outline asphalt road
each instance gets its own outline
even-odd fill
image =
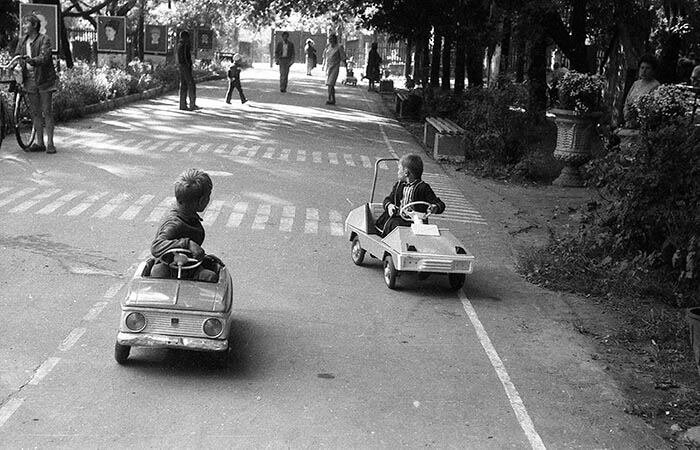
[[[377,95],[362,88],[338,86],[338,105],[327,106],[322,78],[306,76],[295,65],[287,94],[279,93],[274,70],[262,67],[243,72],[243,85],[250,102],[224,104],[225,81],[198,85],[200,112],[179,112],[174,94],[58,126],[56,155],[22,153],[13,141],[4,141],[0,156],[0,447],[201,448],[207,446],[259,448],[360,448],[429,447],[449,448],[631,448],[664,446],[641,422],[622,413],[620,394],[603,369],[591,362],[584,343],[563,323],[567,318],[561,297],[524,284],[513,274],[509,251],[497,222],[501,212],[488,193],[457,186],[437,164],[426,158],[425,177],[448,205],[439,225],[450,227],[476,256],[476,270],[459,294],[450,290],[446,278],[401,277],[399,291],[385,288],[379,262],[354,267],[342,228],[346,214],[369,198],[373,163],[378,158],[423,151],[419,144],[386,113]],[[231,269],[236,290],[232,356],[229,368],[219,369],[206,355],[181,351],[134,349],[127,366],[118,366],[112,357],[120,303],[136,265],[146,256],[160,218],[172,200],[174,177],[191,166],[209,171],[215,183],[211,203],[203,215],[207,235],[203,248],[221,257]],[[395,165],[380,169],[380,196],[395,179]],[[561,308],[561,318],[543,322],[538,311]]]

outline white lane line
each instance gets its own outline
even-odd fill
[[[477,335],[481,344],[485,351],[497,375],[503,386],[512,408],[517,418],[519,423],[530,443],[533,449],[543,450],[546,448],[541,438],[535,429],[532,421],[525,407],[523,402],[509,376],[504,365],[492,343],[477,314],[471,303],[462,290],[459,290],[459,297]]]
[[[28,384],[31,385],[38,385],[41,380],[54,368],[61,358],[55,357],[51,357],[42,363],[42,364],[36,371],[31,379]]]
[[[99,302],[95,303],[91,309],[87,312],[83,318],[84,321],[91,321],[97,318],[101,312],[105,307],[108,303],[109,302],[104,301],[103,302]]]
[[[329,153],[328,155],[330,164],[337,165],[338,163],[338,158],[336,153]]]
[[[381,134],[384,141],[388,148],[389,152],[393,157],[398,158],[400,158],[399,157],[395,151],[390,141],[389,140],[387,135],[382,124],[380,123],[379,125]]]
[[[351,154],[345,154],[343,155],[346,165],[350,166],[355,167],[356,165]]]
[[[173,206],[175,202],[175,197],[167,197],[159,203],[157,207],[153,209],[153,210],[146,220],[148,222],[156,222],[160,220]]]
[[[58,350],[64,352],[70,349],[80,338],[86,331],[86,328],[74,328],[64,340],[58,347]]]
[[[104,192],[99,192],[95,194],[88,196],[85,201],[79,204],[67,212],[66,211],[66,215],[71,216],[76,216],[80,214],[92,206],[96,202],[100,199],[108,194],[110,192],[106,191]]]
[[[258,207],[254,221],[252,225],[252,229],[261,230],[265,229],[266,225],[269,220],[271,212],[271,205],[265,204]]]
[[[209,226],[213,224],[216,220],[220,214],[223,207],[226,201],[221,200],[217,200],[211,202],[207,208],[203,218],[202,219],[202,224],[205,226]]]
[[[84,193],[84,191],[78,190],[74,190],[60,197],[51,203],[43,207],[43,208],[36,212],[38,214],[46,215],[51,213],[65,204],[76,197]]]
[[[125,210],[119,218],[119,220],[132,220],[144,207],[144,206],[152,201],[155,195],[143,195],[130,206]]]
[[[118,282],[120,283],[116,283],[109,288],[104,295],[104,298],[110,299],[114,297],[124,285],[126,283],[122,282]]]
[[[306,215],[305,228],[304,232],[307,234],[318,234],[319,214],[319,210],[312,208],[306,208]]]
[[[281,216],[279,230],[283,232],[291,232],[293,225],[295,214],[295,206],[288,205],[283,207],[282,218]]]
[[[119,193],[114,197],[107,202],[103,207],[93,214],[93,217],[100,218],[106,218],[126,200],[131,196],[127,193]]]
[[[13,398],[8,401],[0,407],[0,427],[2,427],[6,422],[23,403],[25,399],[21,398]]]
[[[245,215],[248,208],[248,202],[237,202],[234,207],[234,212],[232,212],[226,224],[226,227],[239,227]]]
[[[330,234],[333,236],[342,236],[344,233],[344,227],[342,214],[336,210],[331,210],[329,214],[330,224]]]
[[[41,201],[50,197],[56,194],[62,190],[60,189],[50,189],[43,192],[20,204],[9,210],[10,213],[24,212]]]
[[[0,201],[0,206],[3,206],[21,197],[31,193],[35,191],[37,189],[35,188],[25,188],[11,195]]]
[[[298,150],[297,153],[297,161],[302,162],[306,161],[306,151],[304,150]]]
[[[290,158],[289,157],[291,150],[289,149],[282,149],[281,152],[280,156],[277,158],[284,161],[286,161]]]
[[[272,158],[275,151],[275,148],[271,147],[268,147],[266,151],[264,153],[262,157],[267,159],[271,159]]]

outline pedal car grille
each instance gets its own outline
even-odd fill
[[[452,270],[452,261],[431,260],[427,259],[421,259],[418,264],[418,269],[425,271],[443,272]]]
[[[146,326],[142,332],[169,335],[201,337],[205,337],[202,328],[203,322],[208,318],[201,316],[193,316],[174,313],[169,313],[151,312],[146,314]]]

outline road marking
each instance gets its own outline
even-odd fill
[[[97,212],[93,214],[93,217],[100,218],[106,218],[118,207],[126,200],[131,196],[127,193],[120,193],[111,199],[101,208]]]
[[[338,163],[337,153],[328,153],[328,156],[330,164],[337,165]]]
[[[37,214],[41,214],[45,215],[49,214],[53,212],[57,209],[84,192],[80,190],[74,190],[60,197],[59,198],[38,211],[37,210]]]
[[[97,318],[101,312],[105,307],[105,306],[109,303],[104,301],[102,302],[98,302],[94,304],[92,308],[88,311],[83,318],[84,321],[91,321]]]
[[[210,143],[206,143],[204,144],[199,146],[199,147],[196,151],[196,153],[206,153],[211,148],[212,144]],[[218,151],[220,149],[224,149],[226,148],[226,144],[222,144],[218,146],[216,150]]]
[[[4,200],[0,201],[0,206],[3,206],[10,203],[15,200],[21,197],[31,193],[35,191],[37,189],[35,188],[25,188],[5,198]]]
[[[175,202],[175,197],[167,197],[159,203],[157,207],[153,209],[153,210],[146,220],[148,222],[157,222],[171,209]]]
[[[297,153],[297,161],[303,162],[306,161],[306,151],[304,150],[298,150]]]
[[[492,343],[477,314],[471,303],[462,290],[459,290],[459,297],[477,335],[481,344],[485,351],[497,375],[503,386],[512,408],[517,418],[519,423],[530,443],[533,449],[545,449],[544,443],[539,435],[536,431],[533,423],[525,407],[523,402],[509,376],[502,361]]]
[[[365,155],[361,155],[360,157],[364,168],[370,168],[373,166],[369,157]]]
[[[98,200],[107,195],[110,192],[106,191],[105,192],[101,192],[91,195],[85,199],[85,201],[79,204],[75,207],[67,212],[66,215],[71,216],[76,216],[80,214],[86,210],[94,204]]]
[[[231,156],[237,156],[241,153],[246,151],[248,149],[244,146],[239,144],[234,147],[235,148],[231,150],[230,155]]]
[[[254,145],[247,151],[247,155],[245,155],[249,158],[251,158],[255,157],[260,147],[259,145]]]
[[[25,399],[21,398],[13,398],[8,401],[0,407],[0,427],[2,427],[6,422],[23,403]]]
[[[80,338],[87,330],[84,328],[77,328],[72,330],[69,334],[59,346],[57,350],[65,352],[70,349]]]
[[[4,194],[4,193],[9,191],[13,189],[12,187],[2,187],[4,188],[0,188],[0,194]]]
[[[263,204],[258,207],[256,215],[253,222],[252,229],[261,230],[265,229],[265,227],[270,217],[271,209],[271,205],[267,204]]]
[[[31,379],[28,384],[31,385],[38,385],[41,380],[52,370],[61,359],[57,357],[51,357],[42,363],[42,364],[36,371]]]
[[[351,154],[345,154],[343,155],[346,165],[350,166],[355,167],[356,165]]]
[[[160,151],[164,152],[172,152],[175,148],[181,144],[181,141],[174,141],[170,143]]]
[[[392,145],[386,133],[382,124],[380,123],[379,125],[381,134],[383,139],[389,150],[389,152],[393,157],[398,158],[399,158]]]
[[[284,161],[288,161],[291,150],[289,149],[282,149],[281,152],[281,156],[280,154],[279,159]]]
[[[248,202],[237,202],[234,207],[234,212],[230,216],[226,224],[227,227],[239,227],[245,215],[248,208]]]
[[[114,297],[124,285],[124,282],[118,282],[120,283],[116,283],[109,288],[104,295],[104,298],[110,299]]]
[[[285,232],[291,232],[293,225],[295,213],[295,207],[290,205],[286,205],[283,209],[282,216],[280,222],[279,230]]]
[[[169,142],[165,140],[156,140],[152,145],[147,148],[148,152],[152,152],[156,150],[160,147],[167,144]]]
[[[330,234],[333,236],[342,236],[344,233],[343,215],[339,211],[335,210],[331,210],[329,214],[330,224]]]
[[[308,234],[314,234],[318,233],[319,211],[313,208],[306,208],[306,215],[305,228],[304,232]]]
[[[264,153],[262,157],[267,159],[271,159],[273,156],[275,150],[276,149],[272,147],[268,147],[266,151]]]
[[[119,220],[130,220],[134,219],[139,212],[144,208],[144,206],[152,201],[155,195],[143,195],[137,200],[128,208],[119,216]]]
[[[216,220],[221,212],[224,205],[225,201],[221,200],[215,200],[210,203],[209,207],[207,207],[206,211],[202,220],[202,224],[206,226],[212,225]]]
[[[61,189],[49,189],[16,206],[8,211],[11,213],[23,212],[27,210],[41,201],[54,195],[61,191]]]
[[[179,152],[182,153],[187,153],[199,144],[196,142],[192,142],[188,144],[187,144],[181,148],[180,148]]]
[[[320,163],[322,162],[321,157],[321,152],[312,152],[312,156],[314,164],[315,163]]]

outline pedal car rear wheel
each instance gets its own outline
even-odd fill
[[[351,257],[354,264],[360,266],[363,264],[364,259],[366,252],[361,246],[357,235],[353,240],[351,246]]]
[[[395,289],[396,285],[396,281],[398,276],[398,272],[394,265],[391,255],[386,255],[383,262],[384,270],[384,279],[386,284],[389,289]]]
[[[458,290],[462,288],[465,282],[466,276],[465,274],[457,273],[452,273],[448,275],[451,288],[455,290]]]
[[[115,345],[115,349],[114,353],[116,362],[119,364],[125,364],[128,358],[130,351],[131,346],[122,345],[117,342]]]

